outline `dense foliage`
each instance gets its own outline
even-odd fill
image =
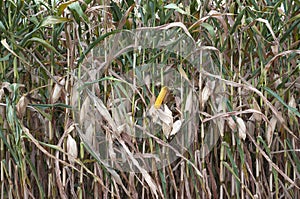
[[[296,198],[300,197],[300,158],[299,154],[300,120],[300,4],[299,0],[255,1],[251,0],[237,1],[219,1],[215,0],[174,2],[170,1],[100,1],[84,0],[80,1],[0,0],[0,90],[0,192],[1,198],[151,198],[155,197],[164,198]],[[130,30],[149,27],[159,27],[179,21],[197,43],[211,51],[212,62],[220,71],[216,78],[224,83],[226,101],[223,108],[225,112],[218,116],[221,135],[211,152],[204,158],[199,158],[199,151],[202,142],[203,124],[212,117],[210,104],[201,104],[199,115],[201,123],[194,123],[196,137],[192,147],[175,162],[166,167],[151,172],[139,173],[131,173],[115,170],[109,167],[100,160],[79,136],[77,120],[73,105],[75,82],[85,70],[85,61],[92,57],[91,52],[100,45],[105,46],[101,50],[105,56],[108,50],[107,37],[118,34],[118,30]],[[99,88],[97,96],[102,100],[104,109],[117,124],[119,119],[114,115],[110,104],[114,95],[133,96],[130,101],[133,117],[141,117],[153,102],[153,98],[158,95],[163,82],[156,83],[151,82],[148,93],[144,88],[130,83],[132,89],[141,92],[133,95],[126,89],[121,89],[123,93],[116,93],[116,81],[124,81],[125,73],[134,75],[126,76],[128,82],[138,82],[144,79],[133,66],[147,62],[151,72],[153,64],[165,61],[193,84],[191,88],[201,96],[205,86],[192,83],[199,78],[199,74],[183,60],[170,53],[149,50],[142,52],[128,52],[114,60],[98,78]],[[151,143],[156,139],[167,144],[166,139],[158,135],[143,142],[137,142],[132,138],[120,137],[133,151],[157,150],[158,144]],[[183,97],[181,104],[187,106],[190,102],[188,97]],[[105,129],[110,132],[114,129]]]

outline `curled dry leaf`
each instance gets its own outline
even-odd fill
[[[71,162],[69,163],[73,163],[75,159],[76,159],[78,155],[78,151],[76,142],[69,133],[67,140],[67,146],[68,160]]]
[[[59,84],[56,83],[54,87],[53,92],[51,97],[52,101],[50,102],[55,103],[56,103],[61,96],[62,91],[63,87],[61,87],[65,85],[65,78],[62,78],[59,82]]]
[[[178,120],[173,123],[175,124],[168,125],[164,123],[162,123],[162,127],[164,135],[168,140],[174,136],[178,133],[180,129],[182,124],[181,120]]]
[[[8,95],[10,95],[8,94],[12,92],[12,91],[10,87],[11,84],[8,82],[3,82],[1,86],[0,97],[0,101],[1,99],[3,95],[3,94]]]
[[[172,129],[172,126],[167,124],[163,122],[162,124],[162,128],[164,136],[168,139],[169,139]]]
[[[27,97],[23,95],[18,102],[16,106],[17,114],[19,118],[21,118],[25,115],[27,106],[29,103],[29,101]]]
[[[254,97],[253,99],[253,108],[258,111],[261,112],[260,106],[259,105],[255,99]],[[256,121],[258,121],[260,123],[262,121],[262,117],[261,114],[257,113],[253,113],[253,115]]]
[[[254,136],[255,130],[255,125],[254,121],[255,123],[254,114],[252,114],[252,115],[249,119],[249,121],[247,121],[247,129],[250,135],[253,136]]]
[[[209,98],[210,94],[211,96],[211,92],[209,88],[210,87],[205,86],[203,90],[202,89],[201,102],[201,107],[204,107],[204,105]]]
[[[155,105],[152,105],[149,110],[148,112],[149,116],[151,116],[153,123],[158,123],[158,118],[157,109],[153,106]]]
[[[192,91],[191,89],[188,95],[186,100],[185,107],[184,111],[187,112],[191,112],[193,99]]]
[[[240,117],[236,117],[236,119],[238,126],[238,130],[239,138],[245,140],[246,138],[246,126],[244,122]]]
[[[178,120],[174,122],[171,133],[170,132],[169,137],[175,136],[179,131],[182,125],[182,124],[181,120]],[[168,140],[168,137],[167,138]]]
[[[215,81],[207,81],[205,86],[203,90],[202,89],[201,100],[201,107],[203,108],[205,104],[213,92],[213,91],[215,87]]]
[[[171,125],[173,124],[173,120],[172,113],[166,104],[165,106],[164,104],[164,111],[160,109],[157,110],[157,113],[159,118],[162,122],[168,124],[166,125]]]
[[[293,95],[292,95],[290,100],[288,104],[289,106],[295,109],[297,108],[296,100],[295,99]],[[288,112],[290,117],[292,116],[292,114],[289,108]]]
[[[269,147],[271,144],[272,140],[274,131],[275,131],[276,124],[277,122],[277,118],[273,115],[270,121],[270,125],[268,125],[266,133],[266,139]]]
[[[228,117],[226,120],[228,125],[232,131],[236,131],[236,127],[237,129],[236,124],[232,118],[233,117]]]
[[[164,109],[156,109],[153,105],[151,108],[150,107],[149,114],[152,118],[152,120],[153,122],[161,125],[164,136],[168,139],[173,136],[177,134],[180,129],[182,124],[181,120],[177,120],[177,121],[173,123],[173,119],[172,112],[165,103],[164,105]]]
[[[272,45],[271,48],[273,54],[276,55],[278,54],[278,51],[279,47],[277,43],[276,45]]]
[[[87,142],[93,146],[94,146],[94,141],[93,143],[94,137],[94,132],[95,130],[93,125],[92,122],[91,122],[87,128],[85,134],[85,135]]]
[[[172,117],[172,112],[166,104],[164,104],[164,111],[167,115]]]
[[[186,73],[181,66],[180,66],[178,70],[181,75],[185,80],[190,81],[187,74]]]
[[[79,118],[80,116],[79,123],[81,125],[85,124],[84,123],[88,118],[88,114],[90,111],[90,98],[88,97],[87,96],[83,103],[80,110],[80,114]]]

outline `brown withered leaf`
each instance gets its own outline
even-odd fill
[[[17,114],[18,117],[21,118],[25,115],[27,106],[29,103],[29,101],[27,97],[25,96],[27,95],[23,95],[19,100],[16,106]]]
[[[74,138],[69,134],[67,140],[67,146],[68,160],[69,160],[71,164],[73,164],[75,159],[76,159],[78,155],[78,151],[76,142]]]
[[[245,140],[246,138],[246,126],[242,118],[238,117],[236,117],[236,121],[238,125],[238,132],[239,138]]]
[[[59,80],[59,84],[56,83],[53,90],[51,97],[51,103],[56,103],[61,96],[63,88],[63,87],[65,84],[65,78],[62,78]]]
[[[255,99],[254,97],[253,99],[253,106],[254,110],[256,110],[260,112],[261,112],[260,106],[259,105]],[[257,113],[253,113],[253,115],[256,121],[260,123],[262,120],[262,115]]]
[[[270,146],[272,142],[273,136],[277,122],[277,118],[273,115],[270,121],[270,123],[267,128],[266,134],[266,138],[268,146]]]

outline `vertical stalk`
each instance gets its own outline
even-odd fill
[[[239,65],[238,63],[239,71],[239,76],[241,77],[243,76],[242,71],[243,73],[242,66],[242,60],[243,56],[242,51],[243,37],[243,33],[240,33],[240,40],[239,45],[240,43],[239,50]],[[240,170],[241,176],[241,182],[239,187],[235,187],[237,188],[237,197],[239,198],[238,194],[241,194],[241,198],[244,199],[244,193],[243,189],[240,189],[240,193],[238,193],[239,189],[244,183],[244,171],[244,162],[245,161],[241,160]],[[239,101],[241,107],[242,105],[242,96],[241,89],[239,86]],[[241,147],[240,145],[241,149],[243,149],[243,143],[242,139],[239,140]],[[239,78],[239,82],[241,85],[241,78]],[[243,150],[241,150],[240,154],[241,152],[242,154]]]
[[[0,139],[0,171],[0,198],[2,199],[4,198],[5,180],[4,173],[5,169],[5,165],[2,160],[6,159],[5,156],[5,149],[3,141],[3,139]],[[4,118],[2,118],[2,121],[0,119],[1,124],[3,122],[4,123],[3,126],[4,126],[6,122],[5,121],[5,107],[0,107],[0,111],[1,115],[4,115]],[[2,132],[2,128],[1,126],[0,133],[1,133],[4,138],[6,133]]]
[[[48,183],[48,197],[55,197],[55,190],[53,185],[55,185],[55,179],[53,171],[52,171],[54,167],[54,163],[52,158],[49,158],[49,164]],[[52,125],[55,118],[53,118],[54,107],[51,110],[51,122],[50,120],[48,124],[49,136],[49,143],[51,144],[55,143],[53,142],[54,136],[54,132],[53,125]],[[54,53],[55,52],[51,51],[50,56],[50,70],[51,76],[55,76],[54,69],[54,63],[55,65],[54,58]],[[51,94],[53,89],[53,80],[54,79],[50,78],[49,88],[50,98],[50,103],[52,103],[52,98]],[[55,25],[52,25],[52,34],[51,32],[52,38],[52,46],[55,46],[55,42],[54,41],[56,37],[55,30]],[[50,154],[53,155],[54,153],[54,151],[51,147],[50,149]],[[54,1],[52,1],[53,5],[52,4],[51,9],[53,9],[55,8]]]
[[[134,122],[130,122],[130,125],[133,131],[132,134],[132,142],[134,143],[136,142],[135,137],[135,132],[136,134],[134,126],[135,116],[135,109],[136,111],[135,102],[135,96],[137,87],[136,84],[136,62],[138,49],[136,49],[138,42],[135,37],[135,45],[136,43],[133,54],[133,58],[132,75],[133,86],[134,90],[132,92],[132,105],[131,103],[132,120],[130,120]],[[124,119],[127,120],[127,118]]]
[[[286,138],[284,142],[284,157],[285,167],[284,171],[285,169],[285,174],[289,175],[289,173],[293,171],[289,171],[291,170],[289,169],[295,167],[290,165],[289,164],[289,157],[288,153],[289,149],[287,142],[287,134],[285,130],[284,135],[285,139]],[[291,62],[287,61],[287,74],[290,74],[291,72],[290,63]],[[289,186],[289,182],[285,180],[285,188],[288,188]],[[293,144],[294,142],[294,138],[293,136],[291,141],[293,142],[291,144],[293,148],[294,150],[295,148]],[[288,92],[288,99],[292,98],[290,96],[290,90],[286,91]],[[284,99],[284,93],[280,93],[283,95],[282,99]],[[289,48],[289,42],[288,44],[288,50]],[[293,173],[297,173],[295,172],[293,172]]]
[[[218,198],[223,199],[224,197],[224,189],[223,191],[224,181],[225,175],[224,170],[223,163],[225,159],[225,144],[227,143],[223,142],[222,142],[221,146],[220,155],[220,197]]]
[[[152,121],[148,120],[146,120],[147,113],[146,112],[147,108],[146,106],[143,112],[143,124],[144,130],[142,131],[148,130],[147,126],[151,126],[149,127],[153,126],[151,125]],[[145,154],[147,152],[146,147],[147,142],[146,139],[143,139],[142,152],[142,154]],[[142,55],[142,59],[141,61],[143,66],[145,63],[145,61],[146,49],[141,49],[143,50]],[[146,187],[142,186],[142,191],[141,198],[144,198],[145,196],[145,188]],[[141,184],[144,184],[144,178],[142,178],[142,180]],[[142,76],[145,77],[145,75],[144,70]],[[149,104],[148,107],[149,108],[153,105],[151,104]],[[151,138],[147,138],[149,139],[149,143],[151,143]],[[144,133],[143,131],[143,136],[146,135],[145,131]],[[152,148],[150,144],[150,149],[152,152]]]

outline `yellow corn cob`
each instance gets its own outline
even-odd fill
[[[159,109],[164,99],[165,98],[168,91],[168,89],[165,85],[164,87],[162,87],[160,92],[155,102],[154,107],[157,109]]]

